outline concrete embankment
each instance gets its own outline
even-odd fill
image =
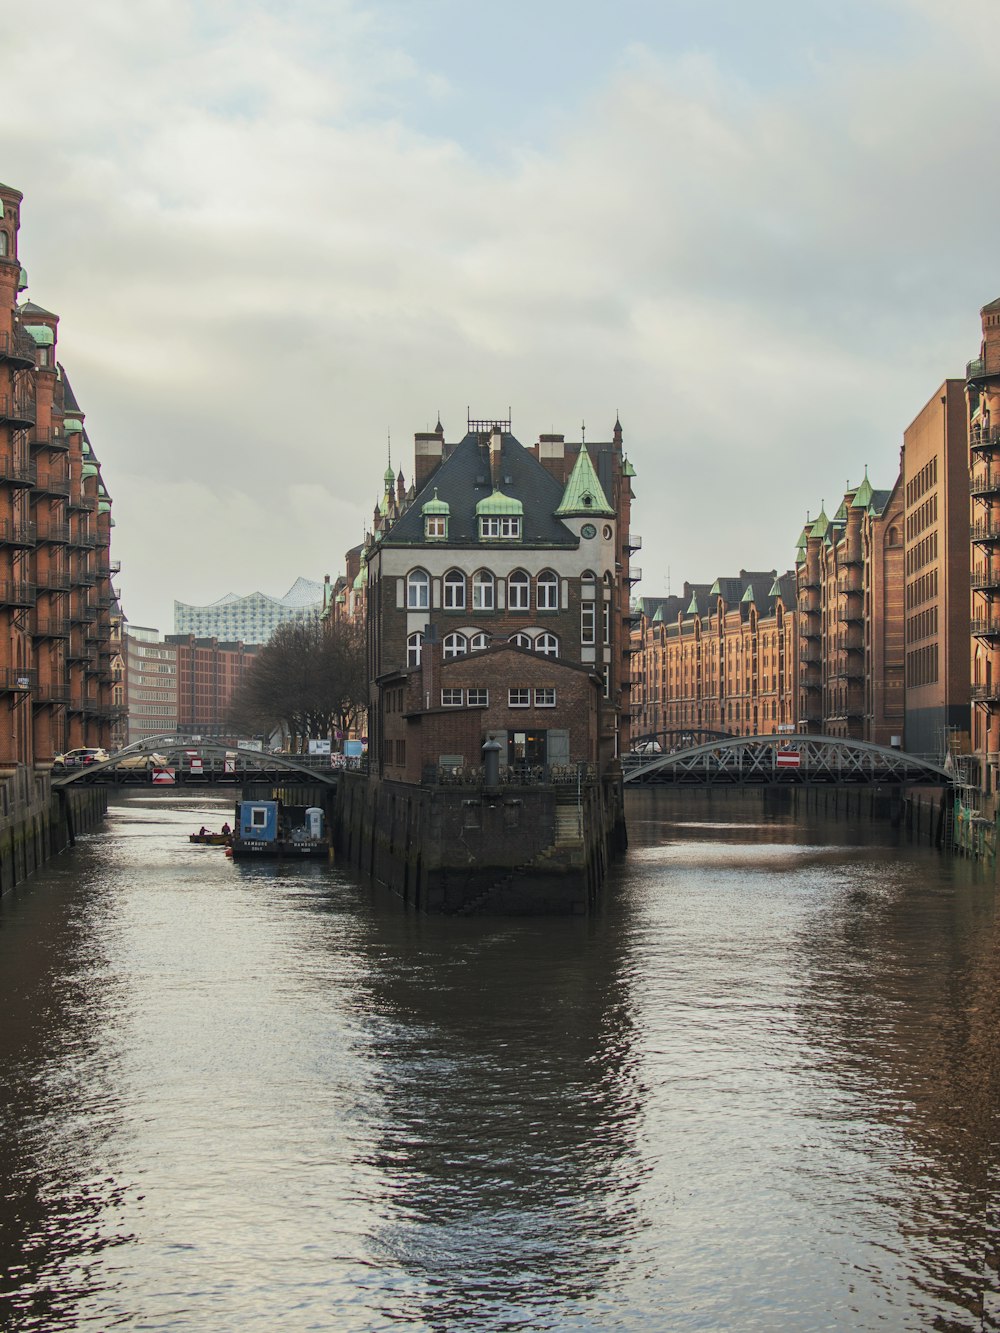
[[[5,892],[28,877],[47,860],[73,843],[77,835],[92,831],[100,826],[107,810],[107,792],[104,788],[81,786],[53,790],[49,773],[20,767],[0,773],[0,893]]]

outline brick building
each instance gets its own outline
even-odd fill
[[[118,610],[110,553],[111,503],[81,410],[58,358],[58,316],[30,301],[17,302],[28,281],[17,252],[22,194],[0,184],[0,619],[0,702],[7,724],[0,727],[0,770],[35,763],[47,769],[57,751],[83,745],[111,745],[120,707],[114,696],[112,617]]]
[[[128,741],[132,743],[167,734],[174,735],[178,728],[178,685],[177,646],[162,641],[157,629],[128,625],[124,635],[124,653],[128,707]]]
[[[683,596],[641,600],[642,621],[634,636],[633,729],[637,739],[649,738],[669,746],[689,734],[695,741],[701,731],[737,735],[768,734],[796,726],[798,690],[795,577],[791,572],[779,576],[775,570],[759,572],[741,570],[737,577],[720,577],[711,584],[684,584]]]
[[[546,435],[527,448],[510,433],[510,422],[470,422],[462,440],[448,444],[442,428],[415,436],[415,482],[410,490],[387,468],[385,497],[376,510],[375,532],[358,559],[367,604],[370,680],[369,751],[383,777],[409,781],[427,765],[459,752],[472,764],[470,732],[454,721],[431,724],[430,713],[459,706],[438,690],[461,691],[481,746],[487,734],[504,732],[503,762],[557,763],[596,760],[603,768],[615,758],[627,736],[630,676],[629,591],[638,574],[629,563],[637,542],[629,533],[632,469],[623,453],[621,424],[617,422],[610,443],[570,444],[560,435]],[[508,682],[530,692],[528,713],[494,683],[487,705],[467,702],[471,683],[451,664],[467,655],[472,660],[505,643],[547,660],[529,679]],[[410,673],[423,673],[424,643],[429,636],[440,647],[442,684],[413,706],[416,686],[400,683]],[[598,734],[597,751],[571,719],[582,697],[591,701]],[[462,750],[434,751],[440,728],[465,738]],[[575,670],[567,673],[563,664],[573,664],[599,681],[600,707]],[[523,652],[488,659],[525,671]],[[536,704],[535,690],[555,690],[554,704]]]
[[[807,523],[799,538],[796,562],[799,613],[800,731],[864,740],[887,745],[901,742],[904,726],[903,625],[904,511],[901,479],[889,490],[873,490],[866,474],[860,486],[848,488],[832,519],[823,506],[817,519]]]
[[[224,737],[229,735],[228,714],[234,695],[243,683],[247,671],[255,658],[255,647],[238,642],[220,643],[216,638],[197,638],[193,635],[166,635],[165,645],[176,649],[177,728],[182,732],[210,737]]]
[[[970,731],[970,581],[968,453],[967,409],[964,380],[947,379],[904,431],[902,460],[905,515],[905,749],[915,753],[943,756],[949,749],[967,751]],[[972,519],[972,552],[987,553],[997,538],[987,520]]]
[[[979,356],[967,364],[966,377],[968,413],[971,504],[972,575],[971,644],[972,749],[977,761],[979,783],[985,795],[994,796],[1000,781],[1000,615],[1000,435],[1000,298],[981,309],[982,337]]]

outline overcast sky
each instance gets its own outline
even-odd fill
[[[804,518],[868,471],[876,487],[895,481],[902,431],[940,384],[979,352],[979,307],[1000,295],[1000,176],[994,162],[1000,110],[995,0],[513,0],[494,6],[445,0],[52,0],[22,8],[4,36],[4,127],[0,179],[24,192],[20,249],[33,301],[60,314],[60,355],[82,406],[112,499],[124,611],[132,622],[172,630],[172,599],[209,603],[229,591],[283,594],[298,576],[336,575],[371,520],[391,436],[393,465],[412,477],[413,434],[442,420],[449,440],[463,435],[467,417],[507,415],[524,444],[549,430],[607,440],[618,411],[636,476],[633,528],[643,536],[641,595],[750,568],[788,568]]]

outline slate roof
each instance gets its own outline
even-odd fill
[[[59,319],[56,314],[43,308],[35,303],[30,301],[25,301],[19,308],[19,313],[23,316],[27,315],[33,317],[41,316],[53,319]]]
[[[496,540],[479,541],[476,505],[493,493],[488,451],[477,434],[468,433],[428,480],[409,507],[382,539],[385,547],[425,546],[422,504],[432,499],[436,489],[439,500],[449,505],[449,538],[434,540],[435,547],[497,547]],[[501,448],[501,488],[506,495],[521,500],[523,511],[521,542],[505,544],[526,547],[553,547],[573,549],[579,544],[576,535],[554,515],[563,497],[563,487],[512,434],[503,433]]]
[[[68,415],[81,412],[81,408],[71,387],[70,383],[63,366],[60,363],[59,368],[60,376],[63,386],[64,411]]]

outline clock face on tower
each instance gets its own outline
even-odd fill
[[[596,527],[590,523],[585,523],[581,529],[581,536],[585,539],[593,539],[596,535]]]

